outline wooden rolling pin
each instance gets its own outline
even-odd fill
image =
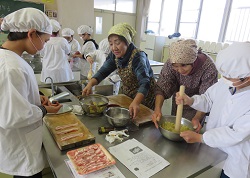
[[[179,103],[178,107],[177,105],[176,119],[175,128],[176,132],[180,133],[181,123],[182,116],[183,110],[183,100],[180,105]],[[185,86],[183,85],[181,85],[179,91],[180,96],[183,96],[185,91]]]
[[[93,74],[92,73],[92,63],[90,63],[90,69],[88,73],[87,78],[89,81],[91,79]]]

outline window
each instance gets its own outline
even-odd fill
[[[136,8],[137,0],[94,0],[94,8],[98,9],[114,11],[130,13],[136,13]]]
[[[150,6],[148,19],[147,30],[152,30],[155,34],[159,34],[160,20],[160,18],[161,14],[160,16],[161,10],[162,0],[151,0]]]
[[[172,35],[175,31],[176,33],[176,28],[175,30],[177,17],[178,7],[179,1],[175,0],[165,0],[164,3],[163,10],[164,8],[162,15],[161,23],[160,34],[161,36],[165,36]]]
[[[223,19],[224,10],[226,2],[226,0],[203,0],[203,5],[201,15],[199,28],[198,32],[197,39],[201,39],[205,41],[219,41],[219,38],[221,26]],[[216,7],[215,5],[216,3]]]
[[[226,42],[241,41],[241,42],[250,40],[250,1],[248,0],[234,0],[232,4],[232,8],[231,11],[228,25],[225,40]]]
[[[196,38],[196,33],[198,26],[199,20],[200,6],[201,0],[183,0],[181,15],[181,19],[179,25],[179,32],[180,32],[182,37]]]
[[[166,36],[173,34],[175,32],[181,32],[181,38],[193,38],[206,41],[211,41],[226,42],[228,43],[236,41],[250,41],[250,0],[173,0],[151,0],[149,17],[148,18],[148,29],[150,29],[161,35]]]
[[[96,17],[96,34],[102,34],[102,24],[103,26],[102,19],[103,21],[102,17]]]
[[[113,0],[94,0],[94,8],[99,9],[108,10],[115,11],[115,1]]]
[[[136,0],[116,0],[116,11],[123,12],[132,13],[136,13],[136,2],[137,4]]]

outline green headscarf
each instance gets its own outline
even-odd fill
[[[133,27],[126,23],[120,23],[116,25],[111,28],[108,33],[109,36],[113,34],[117,35],[122,36],[127,40],[128,44],[131,44],[134,39],[136,32]]]

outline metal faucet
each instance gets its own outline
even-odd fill
[[[53,79],[51,77],[47,77],[45,80],[45,84],[46,82],[46,80],[49,79],[51,80],[51,87],[52,93],[51,95],[53,98],[55,90],[54,89]]]

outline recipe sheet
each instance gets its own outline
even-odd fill
[[[109,150],[112,155],[113,155],[122,163],[132,172],[139,178],[148,178],[152,176],[167,166],[171,164],[170,163],[160,156],[151,150],[135,139],[130,139],[118,145],[110,147]]]
[[[66,160],[65,161],[66,165],[68,166],[75,178],[125,178],[125,177],[115,165],[110,166],[99,170],[85,175],[79,175],[76,171],[73,165],[69,159],[68,159]]]

